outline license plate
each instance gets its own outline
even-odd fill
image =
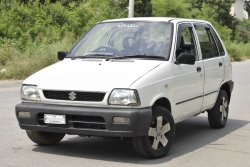
[[[64,115],[56,115],[48,114],[44,114],[44,122],[47,124],[66,124],[66,116]]]

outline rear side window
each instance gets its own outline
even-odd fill
[[[209,36],[211,46],[212,50],[213,57],[218,57],[219,56],[219,52],[215,41],[212,34],[211,33],[210,29],[206,29]]]
[[[211,35],[210,29],[202,26],[196,26],[196,32],[198,36],[199,41],[201,49],[202,57],[202,59],[206,59],[216,57],[220,55],[215,41],[212,34]]]
[[[211,29],[211,31],[214,37],[216,42],[221,56],[226,54],[225,53],[225,52],[220,40],[219,39],[216,33]]]

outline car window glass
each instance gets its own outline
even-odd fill
[[[74,47],[71,52],[72,57],[90,55],[102,55],[123,56],[140,55],[160,57],[168,58],[169,56],[171,45],[172,32],[172,28],[171,24],[167,23],[141,22],[130,22],[127,21],[123,22],[112,22],[102,23],[98,24],[87,33]]]
[[[220,55],[225,55],[225,52],[221,43],[221,42],[218,37],[216,33],[212,30],[213,31],[211,31],[214,37],[216,42],[219,49]]]
[[[124,49],[124,39],[128,40],[132,40],[135,42],[132,42],[138,46],[138,48],[134,50],[138,50],[139,51],[132,53],[135,54],[139,54],[163,56],[164,57],[169,52],[170,48],[170,40],[171,30],[170,28],[166,28],[166,24],[157,24],[159,25],[152,24],[152,25],[139,28],[139,30],[137,26],[136,28],[122,29],[121,28],[115,29],[112,30],[110,38],[108,40],[108,45],[114,46],[115,48],[119,50],[121,56],[122,55],[126,55],[131,50],[126,47]]]
[[[202,59],[207,59],[213,57],[212,45],[211,47],[211,45],[209,36],[205,27],[200,27],[196,26],[196,31],[199,41],[202,55]]]
[[[209,36],[211,46],[212,50],[213,57],[218,57],[219,56],[219,52],[217,46],[213,37],[210,30],[208,29],[206,29]]]
[[[134,36],[136,36],[136,29],[126,29],[128,30],[120,29],[115,29],[113,33],[112,31],[112,35],[110,39],[109,38],[109,43],[107,44],[111,45],[115,46],[114,47],[120,51],[124,49],[123,44],[123,39],[127,38],[126,37],[130,39],[131,37],[131,39],[135,39]]]
[[[79,49],[75,52],[75,56],[82,56],[84,52],[86,52],[90,50],[92,50],[96,48],[96,46],[101,45],[99,46],[104,45],[105,45],[107,39],[110,32],[112,28],[111,26],[107,26],[105,27],[100,27],[100,31],[96,31],[96,33],[91,33],[93,34],[86,39],[86,40]]]
[[[180,33],[178,37],[180,45],[176,49],[176,59],[181,53],[185,53],[194,54],[196,58],[197,61],[198,59],[198,54],[196,52],[196,45],[194,43],[194,38],[191,25],[189,26],[182,25],[181,27],[180,25],[180,29],[182,29],[179,31]]]
[[[149,30],[149,36],[147,37],[148,41],[148,46],[146,47],[150,48],[153,44],[154,46],[154,48],[150,49],[148,53],[149,53],[152,55],[156,55],[163,56],[167,54],[170,50],[170,43],[171,29],[166,27],[165,25],[160,25],[156,26],[150,26]],[[145,32],[147,32],[146,30]]]
[[[163,41],[170,38],[171,31],[170,29],[166,29],[166,27],[162,25],[160,25],[156,27],[156,26],[150,28],[150,35],[149,40],[152,41]]]

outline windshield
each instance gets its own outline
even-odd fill
[[[98,24],[87,33],[76,45],[71,52],[71,57],[77,57],[106,56],[104,57],[110,56],[125,57],[131,56],[135,57],[137,55],[142,57],[142,56],[159,57],[163,57],[168,59],[169,55],[171,42],[170,38],[172,32],[171,25],[167,23],[153,22],[130,22],[126,21],[124,22],[114,22],[102,23]]]

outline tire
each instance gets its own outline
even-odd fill
[[[32,141],[37,144],[40,145],[45,145],[43,146],[49,145],[53,145],[61,141],[65,135],[65,134],[58,133],[44,132],[36,131],[26,130],[26,132],[31,141]]]
[[[211,110],[208,111],[208,119],[209,123],[212,128],[218,128],[216,129],[222,128],[224,127],[227,121],[228,116],[229,106],[228,96],[225,90],[221,89],[218,96],[217,100],[214,106]]]
[[[133,140],[133,144],[135,149],[138,154],[147,158],[158,158],[162,157],[166,155],[170,149],[173,143],[175,136],[175,126],[173,118],[170,112],[165,108],[158,106],[157,106],[153,108],[153,112],[151,124],[149,128],[148,135],[139,137],[134,137]],[[158,130],[158,132],[155,131]]]

